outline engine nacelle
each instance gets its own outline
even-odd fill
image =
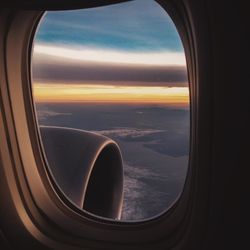
[[[44,150],[52,174],[58,185],[67,197],[78,206],[91,213],[104,217],[116,219],[120,219],[123,200],[123,169],[121,152],[117,144],[112,140],[104,136],[94,133],[86,131],[68,128],[57,127],[41,126],[40,128]]]

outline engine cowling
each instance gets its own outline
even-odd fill
[[[74,203],[81,208],[96,215],[109,218],[120,219],[123,200],[123,168],[121,152],[118,145],[112,140],[104,136],[94,133],[86,131],[68,128],[59,127],[41,126],[40,129],[45,154],[52,174],[58,185],[67,197]]]

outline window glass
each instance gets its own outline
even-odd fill
[[[119,161],[112,156],[117,153],[112,147],[108,148],[103,155],[99,156],[97,165],[101,162],[101,168],[81,175],[86,162],[91,165],[88,155],[93,154],[94,147],[101,147],[103,138],[112,139],[119,146],[123,160],[122,166],[124,174],[122,186],[123,190],[121,216],[114,216],[128,221],[147,219],[166,211],[180,195],[186,178],[189,156],[190,113],[189,106],[189,92],[185,56],[181,40],[174,24],[168,14],[155,1],[136,0],[129,2],[95,8],[70,11],[50,11],[45,13],[39,24],[34,40],[32,58],[32,78],[33,96],[45,154],[53,176],[59,186],[72,202],[79,206],[81,197],[74,195],[74,190],[82,187],[84,181],[94,186],[90,188],[95,195],[89,201],[101,199],[99,203],[104,204],[107,200],[101,192],[112,182],[121,182],[121,175],[112,173],[116,167],[107,167],[110,161]],[[113,210],[106,203],[105,207],[88,211],[103,216],[101,209]],[[119,189],[116,183],[111,191],[112,201],[117,200],[115,192]],[[81,158],[78,162],[78,147],[84,148]],[[82,194],[87,200],[88,193],[86,189]],[[92,175],[96,174],[94,179],[85,179]],[[100,140],[93,135],[101,135]],[[86,134],[79,132],[84,130]],[[87,205],[83,209],[88,210]],[[69,158],[65,159],[67,153]],[[59,147],[64,147],[64,151]]]

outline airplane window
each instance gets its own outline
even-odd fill
[[[128,2],[102,7],[70,11],[49,11],[44,14],[37,29],[33,44],[31,73],[33,95],[42,144],[50,173],[61,190],[72,203],[86,211],[99,216],[130,221],[149,219],[166,211],[177,199],[182,192],[188,167],[189,154],[190,121],[189,90],[185,55],[181,39],[173,22],[165,10],[154,1],[136,0]]]

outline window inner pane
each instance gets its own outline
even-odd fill
[[[70,11],[48,11],[43,17],[38,27],[34,42],[32,60],[33,94],[38,123],[41,129],[54,127],[78,129],[107,137],[117,143],[121,151],[123,162],[124,179],[123,188],[124,192],[121,219],[131,221],[151,218],[165,211],[169,208],[181,193],[186,177],[189,155],[190,118],[189,95],[186,61],[182,42],[174,24],[168,14],[155,1],[137,0],[136,1],[96,8]],[[58,171],[62,171],[60,163],[52,173],[58,184],[65,193],[70,192],[72,183],[65,184]],[[49,137],[47,132],[41,132],[41,138],[45,145],[53,145],[50,140],[55,140],[55,133]],[[73,171],[74,165],[71,170],[62,170],[72,179],[79,175],[78,168]],[[109,178],[102,171],[94,173],[102,173],[103,178],[98,175],[94,180],[106,187],[104,178]],[[50,157],[45,149],[49,167],[53,165],[52,160],[54,153]],[[92,192],[97,192],[93,183]],[[108,163],[106,155],[101,157]],[[113,171],[111,167],[108,171]]]

